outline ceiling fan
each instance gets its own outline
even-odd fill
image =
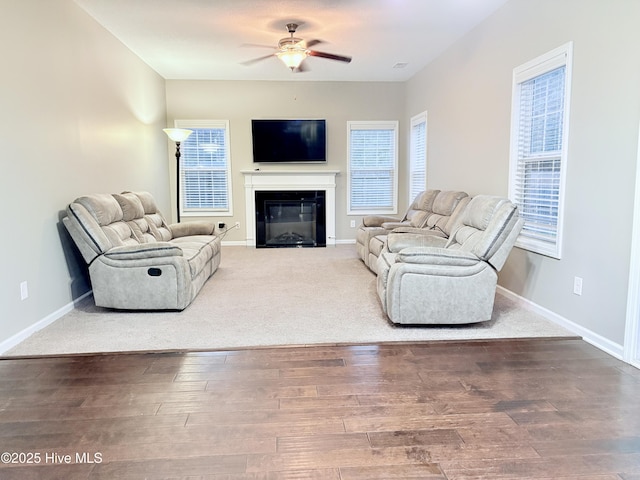
[[[295,23],[288,23],[286,27],[291,37],[285,37],[279,40],[275,53],[250,60],[242,63],[245,65],[250,65],[259,61],[275,56],[284,62],[291,70],[300,72],[305,70],[302,64],[303,60],[309,56],[314,56],[347,63],[351,62],[351,57],[312,50],[309,49],[323,41],[315,39],[308,41],[295,37],[294,35],[299,25]],[[261,47],[264,45],[256,45]]]

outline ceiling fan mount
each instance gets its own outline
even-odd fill
[[[299,25],[296,23],[289,23],[285,25],[290,36],[280,39],[274,53],[266,56],[256,58],[242,63],[249,65],[273,56],[277,57],[285,63],[285,65],[295,72],[300,72],[306,70],[301,63],[309,56],[314,56],[347,63],[351,62],[351,57],[322,52],[309,49],[313,46],[323,42],[316,39],[307,41],[296,37],[294,35]]]
[[[290,37],[285,37],[279,40],[278,45],[278,49],[286,48],[292,45],[300,44],[304,41],[302,39],[294,37],[294,35],[299,25],[294,23],[290,23],[286,25],[287,29],[290,34]]]

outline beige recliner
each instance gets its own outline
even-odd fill
[[[182,310],[190,304],[207,280],[219,268],[221,253],[221,238],[214,234],[214,224],[207,222],[189,222],[169,225],[158,210],[154,198],[147,192],[127,192],[120,194],[93,194],[78,198],[67,207],[63,222],[87,263],[96,306],[120,309],[145,310]]]
[[[377,265],[377,259],[383,251],[388,250],[388,238],[394,238],[398,239],[401,238],[409,240],[414,236],[435,236],[445,238],[449,238],[453,227],[463,213],[470,199],[466,192],[458,191],[439,191],[435,197],[431,209],[432,209],[422,227],[418,228],[411,226],[399,226],[387,232],[387,235],[377,235],[370,239],[369,246],[369,259],[368,266],[374,273],[378,274]],[[395,234],[401,233],[400,237]]]
[[[377,273],[376,260],[384,246],[386,235],[395,229],[424,228],[431,233],[439,234],[443,226],[447,223],[458,207],[468,195],[464,192],[456,191],[425,190],[416,197],[402,219],[386,216],[371,215],[365,216],[356,233],[356,249],[359,256],[363,261],[373,272]]]
[[[516,205],[502,197],[479,195],[470,200],[449,239],[430,235],[414,236],[414,247],[401,233],[388,236],[389,251],[383,252],[378,258],[377,290],[383,309],[391,321],[398,324],[461,324],[481,322],[491,319],[497,282],[497,273],[503,266],[520,232],[523,222],[519,215]]]
[[[393,229],[402,226],[422,227],[430,214],[434,199],[440,190],[426,190],[417,195],[402,218],[380,215],[368,215],[364,217],[356,233],[356,250],[359,256],[366,265],[369,266],[369,243],[372,238],[379,235],[385,235]]]

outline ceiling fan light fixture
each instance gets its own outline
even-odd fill
[[[282,60],[285,65],[292,70],[298,69],[303,60],[307,57],[307,53],[306,49],[298,48],[288,48],[282,51],[281,51],[276,54],[279,59]]]

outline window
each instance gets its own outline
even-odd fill
[[[378,213],[379,214],[397,214],[397,195],[398,121],[367,121],[365,122],[348,122],[348,214],[355,215]]]
[[[564,184],[567,159],[567,145],[571,68],[572,44],[569,43],[515,69],[513,75],[512,120],[510,178],[510,197],[518,206],[525,223],[516,245],[531,251],[557,258],[561,258]]]
[[[231,179],[229,145],[229,126],[227,120],[176,120],[176,127],[192,129],[193,133],[181,144],[180,193],[181,216],[232,216],[231,193]]]
[[[417,195],[426,189],[426,134],[427,114],[424,112],[411,118],[410,144],[409,167],[409,203],[413,202]]]

